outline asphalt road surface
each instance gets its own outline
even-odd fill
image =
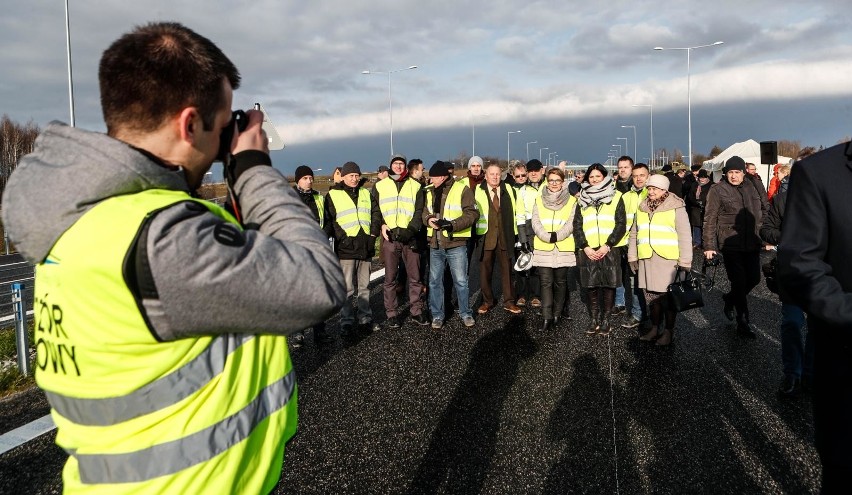
[[[288,445],[282,479],[274,493],[784,493],[817,493],[821,468],[813,444],[810,398],[780,399],[774,394],[781,378],[779,325],[781,305],[762,283],[749,299],[758,339],[742,340],[722,314],[721,292],[729,288],[721,268],[715,289],[705,294],[706,307],[679,315],[673,346],[663,349],[637,341],[635,331],[616,330],[608,338],[583,334],[588,318],[575,292],[570,303],[574,319],[545,334],[538,331],[541,320],[530,307],[517,317],[499,308],[477,318],[476,326],[467,330],[454,314],[439,333],[407,320],[401,329],[385,329],[319,346],[308,331],[304,346],[291,350],[299,376],[300,430]],[[55,431],[0,456],[0,493],[58,493],[61,489],[61,468],[66,456],[54,443]],[[0,434],[48,412],[43,396],[36,390],[0,402]],[[380,284],[373,284],[372,307],[377,321],[384,321]],[[472,295],[478,304],[478,270],[474,265],[471,280]]]

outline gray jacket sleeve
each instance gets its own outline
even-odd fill
[[[156,298],[143,298],[142,302],[151,331],[161,340],[172,340],[190,336],[230,333],[287,334],[309,327],[333,315],[345,300],[345,284],[339,263],[322,231],[281,173],[269,166],[258,166],[245,171],[236,182],[235,189],[240,199],[244,223],[251,227],[243,232],[192,202],[183,202],[161,211],[150,222],[145,243],[150,273],[156,289]]]

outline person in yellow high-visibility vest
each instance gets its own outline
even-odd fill
[[[640,337],[642,341],[655,341],[658,346],[665,346],[671,344],[677,312],[670,308],[666,295],[668,287],[674,280],[678,270],[689,271],[691,267],[693,252],[691,245],[691,231],[684,201],[673,193],[669,192],[670,183],[666,176],[657,174],[650,177],[646,185],[647,196],[639,205],[636,216],[636,220],[629,234],[628,260],[632,271],[637,273],[639,286],[644,289],[652,326],[651,330]]]
[[[622,239],[626,230],[626,218],[624,205],[621,199],[621,194],[615,190],[613,181],[605,167],[599,163],[594,163],[587,168],[584,175],[586,179],[578,196],[577,211],[574,218],[574,236],[578,252],[578,266],[581,286],[588,290],[591,324],[586,331],[587,334],[609,335],[611,328],[611,311],[614,305],[615,289],[621,282],[621,268],[617,250],[612,250]]]
[[[41,133],[33,153],[23,158],[7,184],[3,199],[3,223],[15,245],[35,267],[36,380],[48,399],[57,429],[56,442],[69,454],[62,474],[65,493],[271,493],[281,479],[285,444],[296,433],[298,390],[285,336],[329,318],[342,304],[345,292],[342,272],[325,236],[284,177],[271,163],[261,110],[232,115],[233,92],[241,82],[237,68],[212,41],[179,24],[160,22],[140,26],[113,42],[102,55],[99,68],[100,96],[107,133],[92,132],[54,122]],[[224,161],[233,213],[193,195],[216,157]]]

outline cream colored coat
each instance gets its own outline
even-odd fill
[[[533,266],[540,267],[555,268],[576,266],[576,257],[575,252],[564,252],[554,247],[552,251],[536,250],[533,251]],[[544,227],[539,217],[538,202],[534,203],[531,224],[536,236],[549,243],[550,236]],[[570,215],[567,222],[557,232],[557,240],[561,241],[571,235],[573,230],[573,221],[576,209],[571,207]]]
[[[637,254],[637,226],[635,221],[629,233],[628,256],[628,262],[638,262],[638,279],[639,287],[654,292],[665,292],[667,288],[674,280],[678,266],[691,269],[693,251],[692,244],[691,228],[683,200],[675,195],[670,193],[655,211],[658,212],[662,211],[675,210],[675,227],[678,237],[679,260],[668,260],[658,255],[654,252],[650,258],[639,260]],[[638,209],[648,213],[647,197],[639,205]],[[653,212],[649,215],[653,218]]]

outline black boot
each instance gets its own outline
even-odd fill
[[[748,314],[746,311],[741,313],[737,314],[737,325],[736,329],[739,336],[744,338],[751,339],[755,339],[757,336],[753,330],[750,325]]]
[[[553,319],[544,319],[542,325],[540,329],[541,332],[546,332],[551,331],[555,323]]]
[[[725,317],[730,321],[734,321],[735,317],[734,307],[733,302],[729,302],[729,294],[723,294],[722,298],[724,303],[723,312]]]
[[[596,333],[600,325],[599,316],[599,307],[600,309],[598,294],[598,289],[588,289],[589,303],[589,308],[591,319],[591,324],[585,333],[591,335]]]
[[[600,324],[597,333],[602,336],[608,336],[612,330],[611,323],[613,316],[613,312],[615,293],[615,288],[602,288],[598,290],[602,293],[603,304],[600,309],[601,313]]]

